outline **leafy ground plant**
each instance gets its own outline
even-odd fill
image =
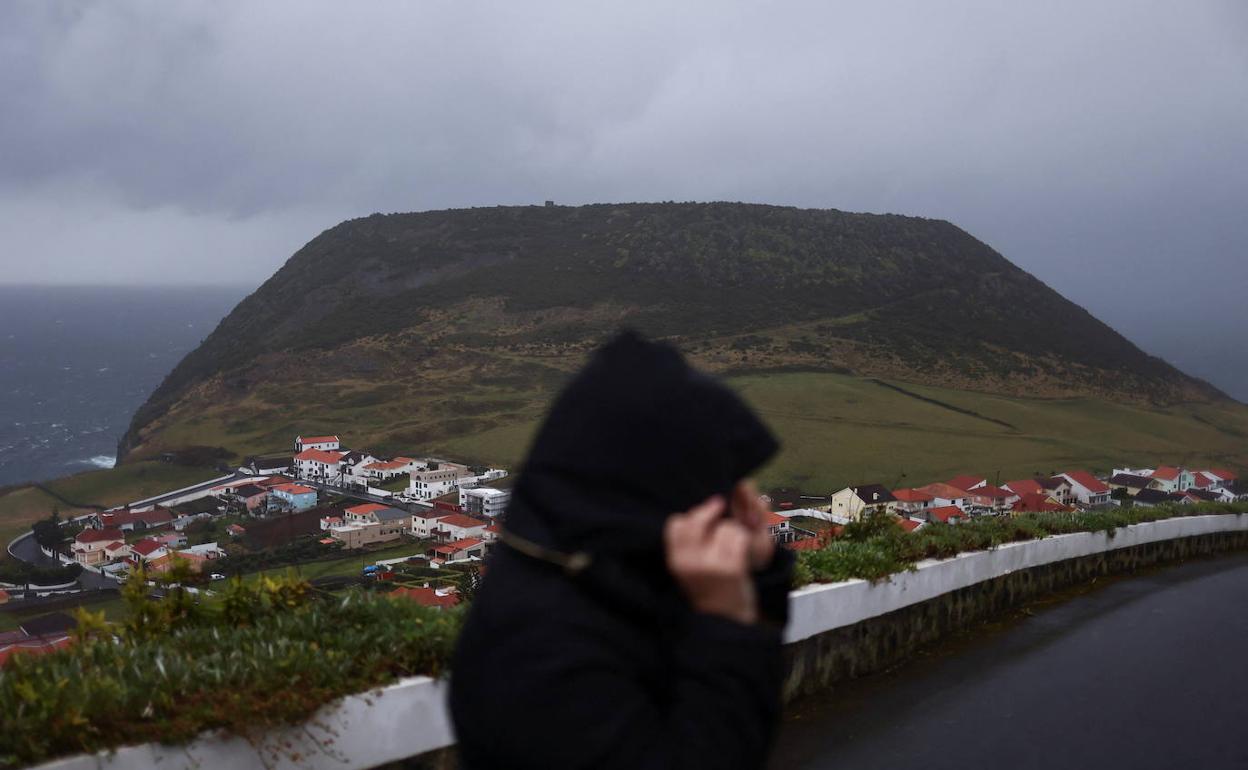
[[[197,602],[171,585],[166,599],[150,599],[144,580],[132,579],[126,592],[128,618],[121,628],[107,625],[100,616],[82,612],[77,640],[70,648],[44,655],[16,655],[0,673],[0,711],[4,716],[4,730],[0,732],[0,767],[18,767],[62,755],[150,741],[183,742],[211,728],[249,736],[271,727],[303,721],[325,704],[347,694],[362,692],[411,674],[437,675],[445,671],[460,624],[460,613],[427,609],[409,601],[361,593],[319,599],[306,584],[289,577],[248,584],[235,580],[218,600]]]

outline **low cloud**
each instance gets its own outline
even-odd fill
[[[165,2],[158,0],[31,2],[0,5],[0,232],[5,281],[83,283],[258,283],[315,233],[345,218],[370,213],[506,203],[729,199],[950,218],[1101,317],[1128,328],[1145,305],[1181,324],[1180,309],[1238,300],[1248,288],[1248,227],[1238,209],[1248,197],[1248,11],[1236,2],[974,3],[553,2],[507,3]],[[1206,307],[1207,327],[1237,320]]]

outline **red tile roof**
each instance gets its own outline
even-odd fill
[[[1015,512],[1067,512],[1073,509],[1051,500],[1047,495],[1039,493],[1029,493],[1024,495],[1012,505],[1011,509]]]
[[[363,466],[363,470],[397,470],[406,467],[410,461],[397,459],[385,461],[376,461]]]
[[[1159,466],[1152,475],[1152,478],[1168,481],[1172,481],[1178,478],[1181,472],[1180,469],[1170,466]]]
[[[1212,477],[1207,475],[1203,472],[1198,471],[1193,473],[1193,483],[1196,488],[1206,488],[1212,485],[1216,481]]]
[[[334,465],[338,464],[343,456],[348,453],[337,451],[328,451],[316,449],[308,449],[294,456],[293,460],[300,461],[314,461]]]
[[[481,526],[486,526],[487,522],[481,521],[464,514],[451,514],[439,519],[439,524],[464,528],[469,528]]]
[[[949,523],[951,519],[965,517],[964,512],[956,506],[943,506],[931,509],[926,513],[934,520],[945,523]]]
[[[131,547],[132,552],[140,556],[146,557],[158,550],[166,547],[155,540],[149,539],[143,539],[133,544]]]
[[[282,492],[294,495],[301,495],[315,492],[315,489],[311,488],[295,483],[287,483],[273,487],[274,491]]]
[[[119,540],[124,540],[124,536],[120,530],[114,528],[94,529],[88,528],[79,533],[74,540],[81,543],[100,542]]]
[[[930,502],[935,498],[931,495],[916,489],[898,489],[891,492],[897,501],[904,502]]]
[[[475,547],[481,545],[484,541],[478,538],[466,538],[446,544],[447,546],[456,550],[467,550]]]
[[[947,483],[951,486],[960,489],[969,491],[972,487],[986,482],[986,478],[970,475],[960,475],[950,479]]]
[[[931,495],[935,498],[950,499],[960,499],[968,497],[968,493],[964,490],[952,486],[952,485],[940,483],[935,483],[915,488],[918,490]]]
[[[1237,480],[1238,476],[1231,470],[1223,468],[1213,468],[1208,471],[1215,475],[1220,479],[1226,481],[1232,481]]]
[[[1003,486],[1016,494],[1021,496],[1031,494],[1042,494],[1045,489],[1038,480],[1030,479],[1026,479],[1006,482]]]
[[[117,527],[127,524],[141,522],[149,527],[153,527],[172,522],[174,517],[168,509],[158,507],[147,511],[140,512],[125,510],[101,513],[97,516],[104,527]]]
[[[372,512],[389,508],[389,506],[377,503],[367,503],[344,509],[345,513],[362,516]]]
[[[255,482],[257,486],[268,488],[279,486],[290,482],[293,480],[287,476],[279,475],[274,476],[259,480]]]
[[[765,513],[764,522],[766,526],[771,527],[781,525],[788,521],[787,517],[777,513],[769,511]]]
[[[1006,499],[1017,494],[1009,490],[991,485],[987,485],[973,490],[973,494],[980,496],[996,499]]]
[[[920,527],[921,523],[908,518],[899,518],[897,522],[900,527],[907,532],[911,532]]]
[[[304,444],[325,443],[340,442],[339,436],[335,435],[330,436],[322,436],[300,437],[300,442]]]
[[[1064,474],[1066,477],[1082,486],[1094,494],[1102,494],[1111,492],[1109,487],[1086,471],[1076,470],[1078,471],[1069,471]]]

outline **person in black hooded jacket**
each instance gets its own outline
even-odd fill
[[[555,402],[522,467],[505,519],[501,544],[490,557],[485,578],[470,609],[452,664],[450,703],[463,768],[603,768],[758,768],[764,765],[779,714],[780,634],[786,619],[792,556],[771,543],[756,492],[746,478],[777,450],[777,441],[737,396],[719,382],[690,368],[674,348],[625,332],[599,350]]]

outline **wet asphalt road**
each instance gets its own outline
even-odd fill
[[[845,685],[835,693],[797,703],[786,716],[770,767],[791,770],[892,770],[1074,768],[1191,769],[1248,768],[1248,553],[1179,565],[1111,581],[1089,591],[1043,605],[944,646],[890,672]]]

